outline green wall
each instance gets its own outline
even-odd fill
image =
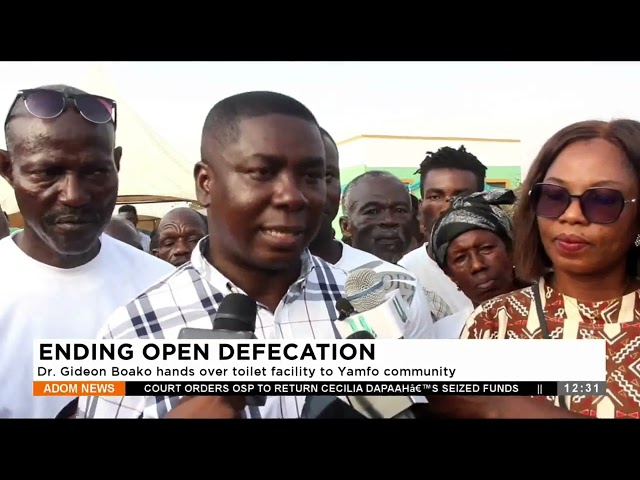
[[[407,183],[411,192],[420,199],[420,180],[419,175],[415,173],[417,168],[411,167],[384,167],[372,168],[364,165],[351,166],[340,170],[342,188],[343,190],[350,181],[359,175],[369,170],[383,170],[388,171]],[[506,182],[508,188],[516,189],[519,186],[521,171],[519,166],[503,166],[499,167],[487,167],[487,182],[489,189],[492,182]],[[337,217],[333,224],[337,238],[341,238],[341,233]],[[341,209],[338,217],[342,215]]]

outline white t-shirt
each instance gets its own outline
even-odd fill
[[[143,246],[143,251],[148,252],[149,252],[150,248],[150,243],[151,239],[150,236],[149,236],[144,233],[140,231],[137,231],[142,248]]]
[[[470,309],[473,310],[472,302],[466,296],[441,269],[434,260],[429,257],[426,250],[426,246],[423,245],[407,254],[397,263],[404,267],[417,277],[422,286],[428,290],[433,291],[443,298],[447,303],[454,314],[461,311]]]
[[[355,248],[347,244],[340,242],[342,245],[342,255],[339,261],[334,265],[337,267],[348,272],[359,268],[366,264],[376,261],[382,261],[380,258],[370,253]],[[389,265],[394,265],[389,263]]]
[[[435,338],[440,339],[459,339],[467,321],[473,312],[473,308],[465,308],[452,315],[439,319],[434,325]]]
[[[15,243],[13,237],[6,237],[0,241],[0,418],[54,418],[73,397],[33,397],[32,392],[33,370],[33,341],[37,339],[94,339],[108,318],[115,310],[133,299],[159,280],[176,269],[170,264],[106,235],[102,235],[100,253],[87,264],[71,269],[61,269],[38,262],[24,253]]]

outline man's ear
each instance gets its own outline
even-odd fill
[[[194,166],[194,176],[196,187],[196,196],[199,204],[206,208],[210,207],[211,201],[210,197],[213,187],[213,183],[214,183],[211,169],[205,162],[201,161]]]
[[[114,148],[114,160],[116,167],[116,169],[119,173],[120,167],[120,162],[122,155],[122,148],[123,147],[119,146]]]
[[[347,216],[341,216],[339,220],[339,223],[343,237],[347,238],[351,238],[351,227],[350,222]]]
[[[0,175],[13,187],[14,182],[13,181],[13,175],[12,162],[8,151],[0,149]]]

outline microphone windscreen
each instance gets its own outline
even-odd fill
[[[242,331],[253,332],[255,331],[257,311],[257,305],[255,301],[246,295],[238,293],[231,293],[223,298],[218,307],[213,323],[214,329],[221,329],[233,331]]]
[[[345,281],[345,291],[347,299],[357,312],[364,312],[372,309],[382,304],[385,299],[382,279],[373,269],[357,269],[350,272]]]

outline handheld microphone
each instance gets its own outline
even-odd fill
[[[353,338],[357,336],[364,339],[378,338],[385,339],[402,339],[404,335],[404,325],[408,317],[409,306],[399,291],[394,290],[385,294],[383,282],[379,274],[372,270],[366,268],[352,271],[346,279],[345,286],[346,299],[356,312],[342,321],[335,321],[336,328],[343,338]],[[347,400],[351,407],[366,418],[416,418],[411,409],[415,403],[428,403],[424,396],[408,396],[404,397],[386,396],[347,396]],[[340,311],[340,307],[336,303],[336,307]],[[346,311],[343,304],[342,310]]]
[[[349,273],[345,282],[345,288],[346,298],[338,301],[336,307],[342,317],[348,314],[346,318],[334,323],[341,337],[345,338],[357,331],[367,331],[377,338],[400,339],[404,337],[405,323],[408,317],[409,306],[398,289],[394,289],[385,293],[383,280],[373,269],[358,269]]]
[[[257,306],[255,301],[243,294],[235,293],[231,293],[223,298],[219,305],[215,316],[212,321],[213,330],[186,327],[180,330],[178,339],[209,340],[244,339],[256,339],[255,334],[255,325],[257,313]]]
[[[380,279],[382,279],[384,285],[382,290],[385,294],[394,289],[398,289],[407,302],[410,303],[416,292],[418,282],[415,276],[410,273],[406,268],[377,259],[362,265],[357,269],[370,269],[376,272]]]
[[[349,404],[334,396],[307,396],[299,418],[310,419],[366,419],[366,417],[354,409]]]
[[[307,396],[299,418],[320,419],[365,419],[368,418],[356,410],[346,402],[335,396]],[[357,339],[374,339],[373,335],[365,331],[358,331],[347,337],[348,340]]]
[[[185,328],[181,329],[178,335],[178,339],[193,340],[251,340],[256,339],[255,332],[257,309],[257,303],[245,294],[231,293],[223,298],[218,307],[216,314],[212,321],[213,329]],[[262,396],[247,397],[247,406],[264,406],[267,398]]]
[[[379,305],[384,301],[383,280],[373,269],[365,268],[360,268],[350,272],[345,281],[345,288],[346,298],[357,312],[361,312],[369,310]]]

